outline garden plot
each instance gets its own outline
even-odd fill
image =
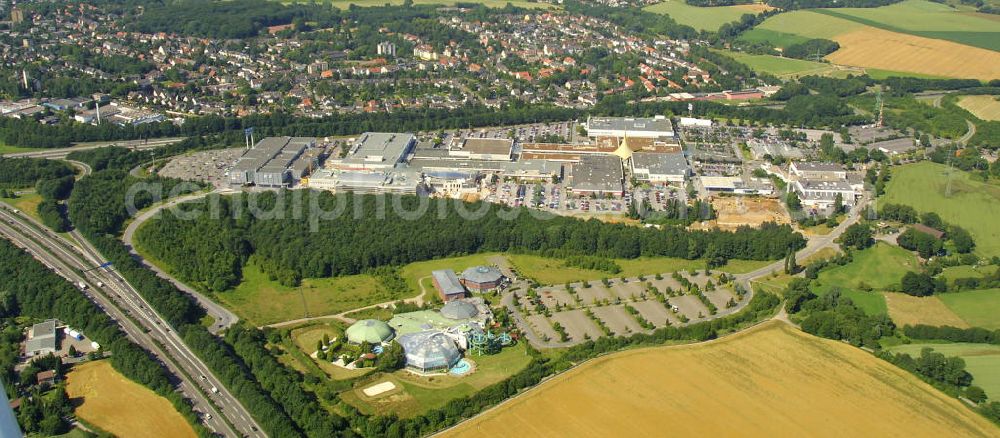
[[[559,322],[566,330],[572,341],[583,341],[585,333],[593,339],[603,336],[603,333],[597,325],[581,310],[571,310],[562,312],[554,313],[551,318],[553,322]],[[552,339],[559,340],[558,335]]]
[[[530,326],[539,337],[551,339],[556,341],[560,339],[559,335],[552,327],[544,315],[528,315],[526,318]]]
[[[631,304],[644,318],[658,327],[664,327],[669,319],[671,325],[679,325],[681,324],[677,317],[671,312],[660,302],[653,300],[648,300]]]
[[[591,308],[595,316],[601,319],[612,331],[618,335],[627,335],[633,333],[645,331],[630,314],[620,305],[615,306],[606,306]]]

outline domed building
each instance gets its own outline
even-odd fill
[[[443,306],[440,311],[443,317],[453,320],[465,320],[475,318],[479,313],[477,307],[469,301],[461,300],[453,300],[455,301],[450,301]]]
[[[393,337],[394,333],[392,329],[389,325],[382,321],[371,319],[367,319],[356,322],[345,331],[345,336],[350,344],[360,344],[366,342],[370,344],[379,344],[390,341]]]
[[[494,290],[500,286],[503,279],[503,275],[497,268],[490,266],[477,266],[466,269],[462,274],[461,281],[464,286],[471,291],[476,292],[482,292]]]
[[[416,371],[425,372],[449,369],[461,359],[461,354],[452,338],[439,331],[423,331],[402,335],[397,340],[404,350],[407,367]]]

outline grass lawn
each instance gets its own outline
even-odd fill
[[[333,314],[378,303],[406,298],[412,295],[408,291],[403,293],[394,293],[386,289],[374,278],[368,275],[355,275],[331,278],[311,279],[303,279],[300,287],[288,287],[271,280],[250,262],[244,268],[242,281],[235,289],[215,294],[217,299],[252,324],[258,326],[306,317]]]
[[[961,343],[935,343],[923,344],[909,344],[896,346],[889,349],[890,351],[910,354],[912,356],[918,356],[924,347],[928,347],[947,356],[959,356],[966,362],[966,370],[973,375],[973,385],[979,386],[984,389],[991,400],[1000,400],[1000,346],[987,344]]]
[[[37,211],[38,205],[42,202],[42,197],[36,193],[27,193],[21,195],[16,198],[0,198],[0,201],[8,204],[37,220],[42,221]]]
[[[990,121],[1000,121],[1000,97],[989,95],[975,95],[973,96],[964,96],[959,99],[958,104],[962,108],[967,110],[980,119]]]
[[[838,68],[828,63],[817,62],[805,60],[767,55],[757,55],[731,51],[717,50],[718,52],[731,57],[737,61],[746,65],[755,71],[762,72],[778,76],[819,75],[824,75],[835,72]]]
[[[515,0],[511,1],[503,0],[472,0],[468,1],[462,0],[413,0],[413,4],[418,5],[423,5],[427,4],[451,6],[458,2],[465,3],[473,3],[482,4],[491,8],[503,8],[509,3],[517,7],[531,9],[558,8],[555,6],[547,3],[543,3]],[[324,3],[329,4],[340,9],[347,9],[353,4],[360,7],[364,7],[383,6],[387,4],[397,5],[401,5],[405,2],[402,0],[317,0],[317,3]],[[308,3],[304,0],[282,0],[283,3]]]
[[[865,71],[872,79],[881,80],[891,77],[910,77],[928,79],[943,79],[948,77],[938,75],[924,74],[912,72],[904,72],[872,68],[866,68]]]
[[[192,427],[173,407],[168,400],[156,394],[151,390],[128,379],[116,371],[107,360],[102,360],[75,365],[67,376],[66,390],[69,397],[82,402],[73,410],[77,416],[116,436],[149,436],[196,437]]]
[[[322,361],[312,358],[312,354],[316,351],[317,342],[322,340],[323,335],[327,335],[331,340],[343,338],[343,329],[334,323],[321,323],[301,327],[291,330],[290,334],[295,346],[285,346],[298,349],[294,352],[288,350],[289,358],[299,363],[292,366],[303,372],[309,372],[308,369],[319,369],[329,377],[338,380],[348,379],[362,376],[372,371],[371,369],[350,370]]]
[[[562,284],[568,282],[584,280],[598,280],[605,277],[635,277],[641,275],[649,275],[694,269],[702,271],[705,267],[705,261],[665,257],[643,257],[635,259],[614,259],[622,269],[621,273],[612,275],[606,272],[566,266],[563,260],[530,255],[514,254],[508,254],[508,259],[520,274],[534,279],[541,284]],[[733,260],[719,270],[736,274],[748,272],[770,264],[770,261],[753,261]]]
[[[470,355],[465,358],[475,363],[476,371],[466,376],[439,375],[431,377],[418,376],[402,369],[390,374],[374,375],[365,379],[366,383],[357,385],[356,389],[343,392],[340,396],[345,401],[367,414],[386,414],[393,413],[403,418],[419,415],[431,409],[440,408],[453,399],[469,396],[518,372],[526,367],[530,361],[523,343],[506,348],[498,354],[490,356],[478,356]],[[391,381],[398,387],[395,391],[374,397],[366,397],[362,391],[366,387],[385,381]]]
[[[944,268],[939,276],[951,281],[952,281],[958,278],[982,278],[995,272],[998,266],[980,266],[963,265],[945,268]]]
[[[996,218],[1000,217],[1000,186],[973,180],[968,173],[956,170],[949,172],[948,166],[929,162],[920,162],[893,168],[891,179],[880,202],[910,205],[919,212],[934,212],[940,215],[944,221],[961,226],[971,233],[976,243],[976,253],[984,257],[1000,256],[1000,229],[997,225]],[[950,178],[950,195],[945,196]]]
[[[661,3],[655,4],[642,8],[646,11],[664,15],[668,15],[679,23],[693,27],[698,30],[716,31],[724,24],[737,21],[745,14],[756,14],[769,8],[762,4],[708,7],[689,6],[684,0],[668,0]]]
[[[1000,289],[988,289],[982,290],[940,294],[938,296],[943,303],[971,326],[993,329],[1000,329]]]
[[[884,314],[889,312],[884,298],[879,292],[897,285],[905,272],[918,269],[918,261],[910,252],[898,247],[880,242],[871,248],[854,253],[853,261],[847,265],[830,268],[821,272],[815,283],[817,293],[825,294],[837,288],[841,290],[843,295],[850,298],[860,307],[870,314]],[[873,292],[864,291],[866,284]]]

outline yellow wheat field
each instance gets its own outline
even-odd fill
[[[948,41],[921,37],[866,26],[831,38],[841,45],[840,49],[825,58],[837,64],[888,70],[912,72],[930,75],[987,80],[1000,78],[1000,52],[960,44]]]
[[[1000,121],[1000,100],[997,96],[987,95],[974,95],[972,96],[964,96],[959,100],[958,105],[964,109],[972,113],[977,117],[984,120],[993,121]]]
[[[80,399],[83,403],[74,409],[77,416],[117,436],[126,438],[137,437],[196,437],[192,427],[174,408],[167,399],[159,396],[152,391],[128,379],[113,369],[109,361],[103,360],[74,366],[73,370],[68,374],[66,390],[70,399]]]
[[[923,324],[937,326],[950,326],[962,328],[966,328],[970,326],[935,296],[925,297],[916,297],[900,293],[884,293],[890,317],[897,326]]]
[[[709,343],[634,350],[597,359],[548,382],[445,433],[449,436],[595,437],[622,436],[676,436],[843,437],[868,436],[929,437],[998,437],[1000,429],[968,408],[902,370],[852,346],[807,335],[781,322],[774,321],[740,334]]]

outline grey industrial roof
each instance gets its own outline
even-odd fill
[[[573,165],[572,178],[572,190],[577,191],[622,191],[622,175],[621,160],[615,156],[586,155],[581,157],[581,161]]]
[[[415,135],[408,133],[394,133],[366,132],[360,136],[353,147],[352,147],[348,156],[348,160],[353,161],[357,161],[398,162],[406,152],[410,144],[415,141]]]
[[[472,170],[488,172],[497,172],[515,174],[535,173],[540,174],[557,174],[561,173],[562,164],[543,160],[529,160],[507,161],[483,160],[454,159],[416,158],[410,161],[410,168],[419,169],[425,172],[430,172],[442,170]]]
[[[469,302],[460,300],[453,300],[445,304],[440,311],[444,317],[455,320],[461,320],[474,318],[478,313],[476,306]]]
[[[405,353],[407,366],[423,370],[429,370],[449,368],[461,359],[461,354],[453,340],[440,331],[425,331],[399,336],[398,341],[403,348]]]
[[[638,168],[649,169],[649,173],[654,174],[679,175],[687,175],[688,169],[688,164],[683,154],[679,152],[675,153],[660,153],[634,152],[632,155],[633,168]]]
[[[614,130],[640,133],[645,132],[673,131],[671,120],[665,117],[649,118],[600,117],[593,117],[588,120],[587,128],[593,130],[597,129],[606,130]]]
[[[445,295],[457,294],[466,292],[463,285],[460,282],[454,271],[450,269],[438,270],[432,271],[432,275]]]
[[[794,164],[797,170],[802,171],[843,171],[844,167],[840,164],[836,163],[802,161],[804,162],[795,162]]]
[[[849,191],[854,190],[847,181],[839,180],[800,180],[799,183],[803,190],[826,190]]]
[[[56,341],[57,337],[55,332],[56,320],[49,320],[38,324],[33,325],[31,331],[31,338],[25,342],[25,351],[29,352],[45,350],[46,349],[55,351],[56,347]]]
[[[497,268],[489,266],[477,266],[468,268],[463,272],[462,277],[465,280],[480,284],[496,282],[502,278],[502,274]]]
[[[459,150],[467,151],[476,154],[491,154],[493,155],[504,154],[510,155],[513,145],[513,140],[509,139],[485,138],[465,138]]]

